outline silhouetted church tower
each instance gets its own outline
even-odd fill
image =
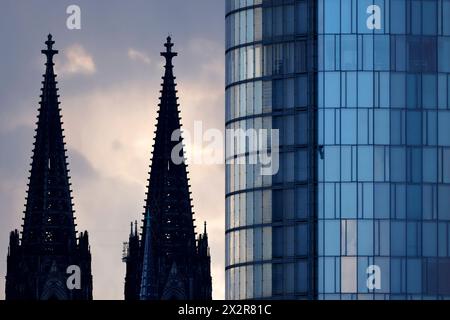
[[[125,300],[162,300],[166,299],[189,300],[204,300],[211,299],[211,287],[210,258],[206,228],[206,223],[203,233],[196,238],[190,194],[187,167],[184,161],[183,149],[179,147],[182,140],[172,141],[172,134],[181,128],[172,60],[178,54],[172,51],[173,45],[169,36],[165,45],[166,51],[161,53],[166,62],[159,107],[150,177],[145,208],[142,238],[137,233],[137,229],[132,228],[128,245],[124,257],[127,267],[125,283]],[[171,154],[174,149],[180,157],[179,161],[172,159]]]
[[[27,300],[92,300],[91,256],[87,232],[81,232],[77,240],[76,227],[68,171],[68,167],[59,105],[57,84],[53,66],[53,56],[59,52],[53,49],[54,42],[50,34],[46,42],[47,48],[41,52],[46,55],[46,71],[44,78],[31,167],[23,226],[23,231],[20,236],[18,230],[11,232],[7,261],[6,292],[6,300],[13,300],[22,299]],[[76,274],[69,266],[79,267],[81,277],[78,290],[76,280],[70,276]]]

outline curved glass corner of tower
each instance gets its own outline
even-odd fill
[[[314,298],[315,279],[314,257],[315,239],[313,215],[315,204],[315,155],[314,148],[315,124],[313,107],[316,103],[314,94],[316,78],[314,67],[315,56],[313,31],[315,20],[310,18],[315,12],[311,1],[226,0],[226,129],[235,132],[240,130],[250,134],[250,130],[276,130],[279,134],[279,169],[275,175],[261,175],[261,163],[252,163],[251,159],[259,154],[249,149],[248,135],[237,139],[233,147],[227,150],[226,183],[226,299],[299,299]]]
[[[323,150],[323,157],[319,157],[318,204],[318,291],[320,299],[431,299],[450,298],[450,112],[449,108],[450,80],[450,1],[360,0],[319,0],[318,5],[318,143]]]

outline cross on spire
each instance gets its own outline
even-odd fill
[[[58,50],[53,50],[53,46],[55,42],[55,41],[52,40],[52,36],[50,33],[48,36],[48,40],[44,43],[47,45],[47,49],[46,50],[42,50],[41,53],[45,54],[47,58],[47,63],[52,63],[54,54],[58,54]]]
[[[175,45],[171,42],[171,38],[169,35],[167,38],[167,42],[163,45],[166,47],[166,51],[165,52],[161,52],[161,56],[164,56],[166,59],[166,65],[171,66],[172,64],[172,58],[178,55],[176,52],[172,52],[172,47]]]

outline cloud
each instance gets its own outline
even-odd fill
[[[56,65],[57,73],[64,75],[71,75],[76,74],[91,75],[96,72],[96,66],[93,58],[84,48],[84,47],[78,44],[75,44],[64,50],[64,54],[63,61]]]
[[[200,70],[203,75],[210,77],[214,77],[222,82],[225,76],[224,71],[224,48],[222,44],[218,42],[207,39],[201,38],[195,38],[190,40],[188,44],[188,49],[189,53],[195,56],[200,58],[203,62],[200,66]]]
[[[151,60],[149,56],[143,52],[132,48],[131,47],[128,51],[128,56],[131,60],[135,61],[142,62],[145,64],[150,64],[151,62]]]

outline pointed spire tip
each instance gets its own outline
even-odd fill
[[[47,57],[47,62],[52,62],[53,56],[56,54],[58,54],[58,50],[54,50],[53,47],[53,46],[55,43],[55,41],[54,41],[51,33],[49,33],[47,37],[47,41],[44,43],[48,46],[47,47],[46,49],[41,51],[41,53],[46,55]]]
[[[167,65],[171,66],[171,62],[173,57],[177,56],[177,53],[172,51],[172,47],[174,46],[171,35],[170,35],[166,38],[167,42],[163,45],[166,47],[166,51],[165,52],[161,52],[161,56],[163,56],[167,59],[166,60]]]

